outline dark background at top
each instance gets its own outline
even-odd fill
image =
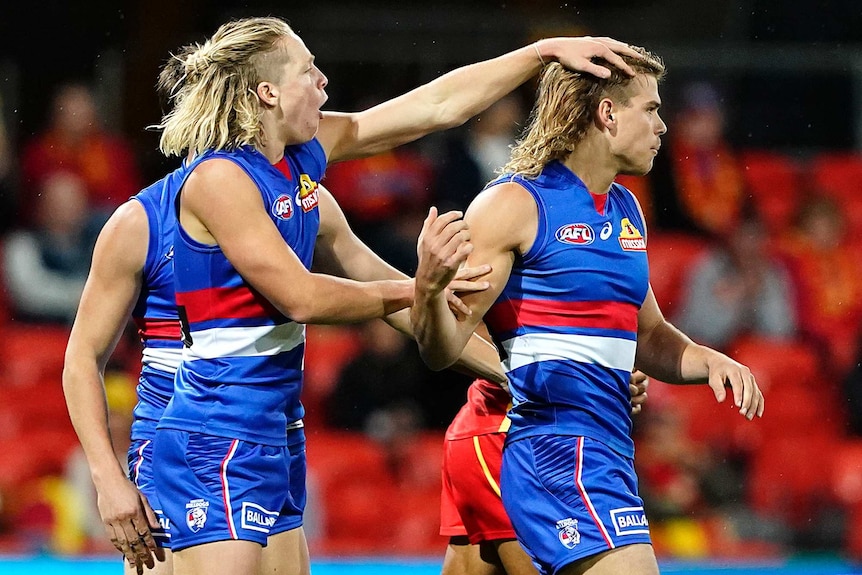
[[[715,45],[758,50],[782,45],[813,49],[833,48],[858,55],[862,50],[862,3],[857,0],[817,1],[748,0],[740,1],[657,1],[595,0],[576,2],[545,1],[412,3],[408,2],[230,2],[214,0],[157,0],[133,2],[4,2],[0,9],[0,62],[7,62],[0,89],[7,101],[6,116],[19,143],[41,127],[54,85],[73,78],[110,84],[119,80],[100,76],[99,56],[111,51],[121,54],[124,65],[121,86],[114,86],[121,99],[118,125],[110,126],[131,138],[143,160],[146,176],[156,175],[164,162],[156,153],[157,136],[143,127],[159,120],[159,106],[153,87],[159,66],[171,50],[189,42],[202,40],[229,17],[272,14],[287,18],[317,56],[319,65],[330,78],[330,109],[350,109],[368,98],[393,96],[456,66],[492,56],[530,41],[536,35],[583,32],[611,36],[648,47]],[[758,71],[716,76],[728,108],[731,139],[739,146],[800,148],[853,146],[857,96],[851,75],[839,64],[821,72]],[[671,114],[673,89],[693,73],[692,66],[676,76],[669,65],[665,114]],[[381,57],[364,61],[374,47]],[[15,94],[8,94],[10,85],[16,86]]]

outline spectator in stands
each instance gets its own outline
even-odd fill
[[[358,236],[375,252],[401,272],[412,275],[416,265],[415,243],[422,226],[426,207],[430,202],[433,179],[433,165],[412,145],[407,145],[373,156],[334,164],[328,167],[324,182],[333,192]]]
[[[657,155],[654,171],[649,175],[654,196],[652,200],[655,217],[655,229],[672,229],[714,234],[735,226],[740,215],[745,195],[742,173],[738,158],[725,138],[725,118],[721,99],[716,89],[706,82],[693,82],[684,89],[682,103],[670,124],[667,140],[668,152]]]
[[[769,253],[767,233],[761,222],[753,217],[749,217],[723,233],[714,247],[695,263],[684,280],[681,304],[673,321],[680,329],[702,344],[724,350],[737,338],[744,334],[774,338],[792,338],[796,333],[795,290],[789,274],[782,264]]]
[[[829,197],[814,193],[802,207],[799,217],[798,232],[783,244],[781,249],[786,256],[799,290],[797,301],[800,334],[818,346],[824,355],[825,365],[834,370],[832,375],[842,379],[852,364],[856,350],[855,346],[862,321],[862,269],[859,265],[858,245],[848,240],[845,217],[839,206]]]
[[[371,321],[360,326],[364,348],[361,354],[345,365],[326,404],[328,423],[332,427],[368,432],[373,435],[396,433],[409,434],[425,425],[420,402],[427,391],[425,384],[427,370],[412,345],[404,336],[381,321]]]
[[[33,226],[12,232],[5,241],[3,257],[3,270],[13,316],[24,321],[71,323],[84,286],[96,233],[103,220],[89,213],[86,184],[73,173],[57,172],[43,179],[35,207]]]
[[[526,113],[518,95],[513,93],[498,101],[484,112],[472,119],[466,127],[455,132],[447,138],[437,173],[436,194],[438,207],[442,210],[464,210],[479,190],[496,177],[496,171],[508,162],[512,146],[525,119]]]
[[[78,82],[60,86],[53,98],[49,124],[45,130],[26,143],[21,159],[22,187],[21,209],[25,218],[29,219],[33,216],[38,192],[46,179],[59,169],[75,174],[85,182],[90,209],[109,212],[141,189],[137,163],[129,144],[122,138],[103,129],[94,97],[89,87]]]

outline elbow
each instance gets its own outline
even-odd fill
[[[315,323],[318,318],[313,307],[310,303],[302,302],[286,306],[281,310],[284,315],[288,317],[296,323],[305,324]]]
[[[458,359],[458,356],[446,352],[442,350],[438,350],[434,351],[425,349],[420,345],[420,355],[427,367],[433,371],[441,371],[454,365]]]

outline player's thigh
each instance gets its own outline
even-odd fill
[[[506,575],[495,549],[493,545],[487,543],[479,545],[470,544],[466,537],[452,537],[445,553],[441,575]]]
[[[173,575],[173,559],[171,551],[164,547],[160,552],[164,552],[164,560],[160,561],[156,560],[153,569],[145,568],[144,572],[148,575]],[[137,570],[124,561],[124,575],[137,575]]]
[[[256,542],[243,540],[225,540],[197,545],[173,552],[173,575],[212,575],[216,574],[233,575],[258,575],[261,563],[262,548],[260,544]]]
[[[496,542],[496,551],[504,568],[507,575],[538,575],[538,571],[530,558],[521,545],[516,539],[502,541]]]
[[[265,575],[310,575],[310,563],[307,542],[303,528],[298,528],[272,535],[268,538],[267,547],[263,548],[260,574]]]
[[[659,570],[653,548],[650,544],[633,544],[616,548],[567,566],[560,570],[559,575],[616,575],[622,573],[629,575],[659,575]]]

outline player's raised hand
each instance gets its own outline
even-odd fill
[[[469,242],[470,236],[467,225],[462,218],[463,214],[459,211],[450,211],[439,216],[436,207],[431,207],[423,225],[417,244],[418,263],[416,278],[417,290],[422,289],[430,293],[441,293],[456,276],[461,266],[472,251],[472,246]]]

